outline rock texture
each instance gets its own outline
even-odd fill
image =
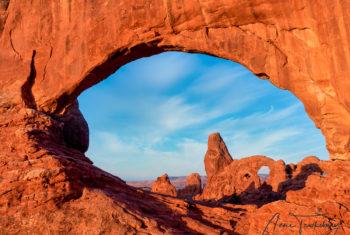
[[[197,173],[191,173],[186,179],[186,186],[182,189],[178,190],[178,196],[180,197],[191,198],[196,195],[201,193],[202,191],[202,183],[200,175]]]
[[[232,161],[226,168],[209,178],[206,187],[205,187],[202,195],[198,197],[198,199],[207,200],[218,200],[235,195],[241,195],[247,199],[255,194],[261,196],[261,192],[270,193],[264,198],[267,200],[273,200],[277,197],[279,199],[278,194],[273,194],[273,192],[279,192],[279,185],[283,182],[287,180],[287,176],[285,163],[282,160],[276,161],[265,156],[254,156]],[[268,166],[270,170],[270,174],[266,182],[262,183],[258,174],[259,169],[264,166]],[[248,202],[256,202],[255,198],[254,198]],[[266,201],[262,201],[264,204]]]
[[[0,7],[0,39],[1,51],[0,55],[1,93],[1,107],[24,105],[51,114],[61,114],[63,110],[73,102],[82,91],[104,79],[121,66],[135,59],[170,50],[175,50],[206,53],[239,62],[260,77],[267,79],[276,86],[291,91],[304,103],[306,111],[325,136],[331,159],[350,159],[349,149],[350,143],[350,96],[348,91],[350,87],[350,79],[346,79],[350,73],[349,56],[350,46],[349,42],[350,32],[346,23],[350,18],[348,1],[343,0],[307,1],[252,0],[243,2],[235,1],[208,1],[204,2],[190,1],[169,1],[149,0],[146,4],[134,0],[128,1],[122,0],[117,2],[108,0],[55,2],[45,3],[38,0],[33,1],[3,0]]]
[[[350,168],[350,163],[341,161],[317,161],[317,162],[297,164],[301,171],[300,173],[287,181],[283,185],[290,185],[289,188],[282,187],[282,191],[286,196],[286,201],[282,200],[267,204],[255,211],[254,214],[250,214],[248,219],[250,224],[249,234],[256,234],[263,230],[268,234],[272,233],[277,234],[305,234],[350,234],[350,213],[349,209],[350,203],[350,184],[348,172]],[[285,229],[284,225],[288,225],[291,229]],[[276,222],[277,227],[273,227]]]
[[[152,185],[151,191],[155,193],[164,194],[162,195],[167,195],[175,197],[177,196],[177,192],[176,189],[171,183],[167,174],[165,174],[161,176],[157,178],[157,179]]]
[[[297,221],[289,213],[309,214],[322,212],[322,216],[315,216],[339,225],[338,234],[349,234],[349,219],[350,101],[350,31],[347,23],[350,19],[350,2],[343,0],[308,1],[304,0],[197,1],[124,0],[66,1],[42,1],[0,0],[0,215],[0,233],[54,233],[58,234],[75,233],[120,233],[177,234],[181,233],[220,234],[224,233],[261,234],[272,213],[279,213],[282,221]],[[80,93],[102,80],[125,64],[136,59],[170,50],[205,53],[241,63],[258,76],[268,80],[276,86],[290,91],[303,102],[306,112],[325,136],[331,160],[316,163],[323,173],[304,174],[280,188],[287,201],[276,201],[258,208],[254,205],[237,206],[230,204],[214,207],[210,207],[165,196],[146,193],[127,186],[123,181],[96,168],[84,154],[87,146],[86,129],[82,118],[74,104]],[[287,165],[287,176],[297,177],[304,167]],[[299,231],[297,226],[287,230],[277,226],[277,234],[294,234]],[[306,175],[305,186],[287,186],[302,182]],[[318,169],[313,165],[305,167],[306,171]],[[334,228],[327,226],[325,234]]]
[[[214,175],[221,171],[228,165],[232,162],[232,158],[228,151],[228,150],[225,143],[221,137],[219,133],[214,133],[208,136],[208,146],[207,153],[206,151],[204,162],[205,160],[205,168],[208,179],[209,179]]]
[[[291,164],[287,165],[281,160],[276,161],[264,156],[253,156],[232,161],[229,165],[209,178],[202,194],[195,197],[196,200],[215,201],[215,205],[239,204],[248,205],[255,205],[259,207],[246,218],[249,225],[248,234],[318,234],[337,233],[346,234],[350,232],[350,182],[349,177],[350,161],[322,161],[314,156],[307,157],[297,164]],[[268,179],[262,183],[257,171],[263,166],[267,166],[271,169]],[[236,226],[247,226],[241,220]]]
[[[89,143],[89,130],[88,125],[86,121],[80,111],[78,103],[77,101],[71,105],[67,108],[62,118],[64,124],[63,129],[63,136],[66,144],[75,149],[81,152],[87,151]]]

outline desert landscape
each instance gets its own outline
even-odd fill
[[[149,0],[40,1],[0,0],[0,224],[0,234],[251,234],[350,234],[350,26],[350,2],[346,0],[289,0],[209,1]],[[238,159],[230,153],[219,132],[208,135],[207,149],[203,160],[206,176],[195,173],[177,180],[171,175],[163,174],[152,182],[128,182],[95,166],[86,153],[89,146],[89,127],[80,110],[77,98],[82,92],[99,83],[127,63],[167,51],[176,51],[207,54],[242,64],[254,74],[281,89],[289,91],[304,104],[305,111],[324,137],[329,155],[327,160],[321,160],[315,156],[305,156],[299,163],[293,164],[261,155],[248,156]],[[268,167],[270,171],[267,179],[258,174],[260,167]]]
[[[138,188],[142,188],[146,190],[151,191],[152,185],[156,180],[155,178],[154,180],[150,180],[132,181],[127,181],[126,183],[131,186]],[[169,180],[171,183],[177,190],[182,189],[186,187],[186,176],[177,176],[169,177],[168,175]],[[202,188],[205,186],[207,178],[205,177],[207,176],[200,176],[201,189]]]

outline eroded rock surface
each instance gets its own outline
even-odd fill
[[[0,0],[0,215],[0,233],[68,233],[103,233],[122,234],[127,233],[170,234],[179,233],[220,234],[224,233],[261,234],[271,217],[278,212],[281,222],[295,223],[296,218],[290,217],[290,213],[309,214],[313,212],[319,221],[330,221],[339,226],[336,234],[350,234],[349,228],[350,116],[350,30],[346,22],[350,22],[350,2],[345,0],[299,1],[256,0],[244,1],[162,1],[154,0],[144,1],[128,0],[112,1],[106,0],[84,1],[40,1]],[[291,92],[302,101],[309,116],[321,130],[325,137],[332,161],[320,161],[305,167],[286,165],[289,183],[279,189],[287,199],[266,204],[259,208],[254,205],[239,206],[228,203],[215,207],[189,203],[175,198],[138,191],[128,186],[121,180],[93,166],[91,162],[83,153],[87,146],[84,128],[72,132],[75,126],[65,125],[65,117],[77,123],[83,123],[79,112],[71,112],[74,117],[68,118],[67,111],[81,92],[102,80],[125,64],[136,59],[170,50],[197,52],[209,54],[241,63],[259,77],[266,78],[275,85]],[[287,230],[277,227],[276,234],[295,234],[299,231],[297,227]],[[235,160],[211,178],[219,177],[232,164],[241,164]],[[229,184],[228,189],[222,188],[222,192],[234,192],[233,186]],[[325,227],[321,234],[328,234],[331,227]],[[253,174],[252,179],[247,181],[259,185]],[[271,181],[270,187],[275,190],[275,181]],[[309,229],[308,234],[314,234],[314,230]],[[305,179],[304,186],[299,184]],[[210,195],[205,189],[203,194]]]
[[[349,1],[339,0],[316,1],[311,3],[307,0],[294,1],[252,0],[243,2],[235,1],[216,1],[212,0],[200,3],[193,1],[180,2],[151,0],[146,4],[135,1],[122,0],[117,3],[109,0],[84,1],[80,0],[67,2],[51,1],[45,4],[38,0],[32,1],[2,0],[0,4],[0,26],[1,37],[0,68],[1,106],[16,106],[22,104],[50,114],[59,114],[75,100],[82,91],[104,79],[121,66],[135,59],[170,50],[188,51],[206,53],[238,62],[244,65],[259,77],[266,78],[276,86],[290,91],[302,101],[308,114],[325,135],[331,159],[350,159],[350,96],[348,90],[350,90],[350,57],[350,31],[344,22],[350,22]]]
[[[191,198],[196,195],[201,193],[202,191],[202,183],[200,175],[197,173],[193,173],[186,177],[186,184],[185,188],[178,190],[178,196],[180,197]]]
[[[214,175],[221,171],[232,162],[232,158],[227,148],[225,143],[219,133],[214,133],[208,136],[208,147],[207,152],[206,152],[204,161],[205,163],[205,168],[208,179],[209,179]]]
[[[287,175],[285,169],[285,164],[282,160],[276,161],[265,156],[254,156],[250,157],[244,158],[238,160],[234,160],[223,170],[214,175],[208,179],[206,187],[204,189],[203,194],[198,198],[205,200],[218,200],[235,195],[251,195],[255,193],[261,193],[265,188],[269,192],[277,192],[280,183],[287,180]],[[268,166],[270,170],[270,174],[264,185],[263,185],[258,174],[259,169],[264,166]],[[276,196],[270,195],[268,197],[274,199]]]
[[[299,234],[300,230],[304,234],[346,234],[350,233],[350,213],[349,209],[350,203],[350,181],[348,172],[350,168],[350,163],[347,161],[319,161],[300,165],[301,172],[285,183],[293,186],[288,189],[284,188],[283,192],[286,196],[286,200],[281,200],[266,204],[249,216],[249,224],[250,222],[249,234],[258,234],[262,227],[268,234],[274,233],[279,234]],[[294,226],[289,230],[274,227],[274,222],[280,222]],[[303,222],[303,226],[299,225]]]
[[[165,174],[161,176],[157,178],[157,179],[152,185],[151,191],[155,193],[164,194],[162,195],[167,195],[175,197],[177,196],[177,192],[175,187],[171,184],[170,180],[167,174]]]
[[[89,130],[88,125],[81,112],[80,113],[78,102],[76,101],[71,105],[67,108],[61,120],[62,120],[64,124],[63,129],[63,133],[66,144],[75,149],[82,152],[86,152],[88,148],[89,144]]]
[[[350,176],[346,171],[350,170],[350,161],[322,161],[314,156],[307,157],[297,164],[286,164],[281,160],[276,161],[265,156],[252,156],[233,161],[221,171],[211,176],[202,194],[195,197],[196,200],[202,200],[225,206],[229,204],[254,205],[260,207],[247,217],[247,221],[250,225],[248,234],[277,234],[281,233],[292,234],[311,234],[336,233],[347,234],[350,230],[350,180]],[[262,166],[268,166],[270,170],[269,176],[265,182],[261,182],[258,172]],[[284,225],[288,225],[292,226],[286,231]],[[245,226],[240,220],[238,226]],[[300,229],[300,223],[304,224]]]

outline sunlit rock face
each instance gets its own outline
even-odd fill
[[[232,162],[232,158],[227,148],[225,143],[221,137],[219,133],[214,133],[209,136],[208,141],[208,148],[205,157],[204,161],[205,163],[205,168],[207,176],[209,179],[214,175],[221,171],[228,165]]]
[[[350,71],[349,54],[349,31],[344,23],[350,21],[348,11],[350,3],[346,1],[316,1],[311,4],[306,0],[296,2],[271,0],[259,1],[208,1],[201,3],[194,1],[177,2],[152,0],[145,4],[134,1],[110,1],[102,0],[86,2],[84,1],[52,2],[45,4],[39,1],[30,2],[10,1],[1,1],[0,14],[0,31],[1,39],[0,68],[2,92],[0,106],[5,107],[23,105],[51,114],[60,114],[84,90],[102,80],[121,66],[135,59],[168,50],[191,51],[206,53],[238,62],[244,65],[259,77],[265,78],[278,87],[289,90],[299,98],[305,106],[306,111],[325,136],[331,159],[349,159],[350,137],[350,82],[347,78]]]
[[[177,197],[177,193],[176,189],[171,183],[167,174],[165,174],[161,176],[157,178],[157,179],[152,185],[151,191],[155,193]]]
[[[350,32],[346,23],[350,21],[350,1],[268,0],[232,1],[165,1],[151,0],[143,2],[132,0],[110,1],[106,0],[84,1],[34,1],[1,0],[0,5],[0,153],[0,226],[3,233],[44,233],[49,230],[53,233],[148,233],[153,234],[182,233],[220,234],[224,232],[246,234],[261,234],[272,213],[280,212],[282,222],[293,222],[288,213],[323,213],[322,217],[345,221],[349,219],[350,120],[350,79]],[[317,163],[325,175],[316,172],[308,176],[303,188],[286,191],[289,187],[283,186],[282,191],[286,193],[286,201],[277,201],[260,207],[228,205],[224,207],[214,208],[160,195],[153,195],[129,187],[121,180],[93,166],[83,152],[86,148],[86,141],[77,141],[76,136],[84,138],[86,129],[76,130],[66,122],[70,107],[81,92],[105,78],[121,66],[133,60],[169,50],[205,53],[232,60],[244,65],[259,77],[267,79],[276,86],[290,91],[302,101],[306,111],[325,136],[331,159],[344,161],[321,161]],[[75,123],[84,122],[78,112],[68,118]],[[349,228],[344,226],[338,233],[349,234]],[[277,234],[289,234],[285,230],[278,228]]]
[[[234,160],[209,177],[206,185],[202,194],[196,197],[197,200],[214,200],[218,201],[229,198],[233,195],[241,196],[242,202],[251,204],[260,203],[255,200],[254,195],[260,194],[260,196],[267,192],[271,192],[271,195],[264,195],[267,200],[279,200],[287,198],[288,202],[292,197],[295,201],[295,196],[302,192],[307,193],[308,189],[313,191],[316,194],[323,194],[323,190],[327,191],[329,186],[340,183],[343,177],[349,177],[342,171],[348,168],[350,162],[346,161],[322,161],[314,156],[307,157],[297,164],[290,164],[286,165],[282,160],[274,160],[265,156],[257,155]],[[322,196],[316,196],[319,201],[321,197],[325,200],[340,200],[339,204],[350,198],[350,192],[345,191],[341,193],[337,190],[342,190],[342,188],[349,188],[350,184],[343,183],[343,186],[336,187],[333,193],[327,193]],[[266,165],[270,171],[266,181],[262,182],[258,174],[259,170]],[[320,182],[327,181],[326,179],[330,180],[334,179],[334,181],[325,185]],[[223,156],[218,156],[215,161],[220,162]],[[205,165],[210,164],[215,164],[215,162],[209,162],[205,161]],[[338,172],[341,174],[337,177],[333,176]],[[311,202],[313,196],[309,195]],[[322,184],[317,188],[318,183]]]
[[[200,198],[206,200],[218,200],[235,194],[240,195],[244,193],[254,193],[264,187],[269,186],[271,192],[278,192],[279,184],[287,179],[287,175],[285,169],[285,164],[282,160],[276,161],[265,156],[253,156],[232,161],[230,164],[220,171],[208,178],[207,184]],[[264,166],[268,166],[270,169],[270,174],[265,184],[262,183],[258,174],[259,169]]]
[[[195,197],[195,200],[206,201],[212,203],[224,205],[229,204],[255,205],[261,208],[249,215],[250,227],[249,234],[257,234],[263,227],[265,231],[276,232],[274,223],[282,220],[296,228],[295,220],[302,220],[308,224],[323,224],[332,217],[334,227],[344,225],[343,221],[349,221],[350,215],[348,208],[350,204],[350,184],[348,171],[350,168],[350,161],[322,161],[314,156],[305,157],[299,164],[286,164],[281,160],[276,161],[265,156],[252,156],[233,161],[214,174],[209,178],[202,194]],[[265,182],[261,182],[258,172],[262,166],[267,166],[270,170],[270,174]],[[311,235],[314,231],[309,230],[312,226],[306,226],[305,233]],[[340,233],[345,234],[350,231],[346,224],[346,228]],[[290,234],[294,234],[296,230],[292,229]],[[220,161],[221,157],[216,157],[217,161]],[[308,215],[305,219],[302,215]],[[278,231],[282,232],[283,228]]]

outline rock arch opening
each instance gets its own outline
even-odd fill
[[[262,166],[258,171],[257,173],[260,178],[261,183],[262,182],[266,182],[270,176],[270,168],[267,166]]]
[[[262,154],[297,162],[307,155],[315,154],[325,159],[327,155],[323,137],[308,118],[301,103],[291,94],[274,87],[267,81],[257,79],[253,73],[237,63],[207,55],[177,52],[167,52],[132,62],[121,68],[109,78],[83,93],[79,98],[80,107],[90,126],[91,146],[88,154],[96,165],[127,180],[154,179],[165,172],[172,176],[183,176],[195,172],[204,173],[203,159],[206,148],[207,135],[218,130],[228,142],[228,146],[235,158],[258,154]],[[306,142],[306,133],[313,137]],[[308,145],[305,148],[297,145]]]
[[[267,212],[279,213],[282,221],[291,221],[290,213],[313,215],[315,211],[324,214],[327,223],[331,217],[335,224],[341,224],[349,218],[350,107],[349,58],[350,36],[347,24],[350,20],[348,1],[214,1],[124,1],[24,1],[2,0],[0,4],[0,72],[1,76],[0,123],[1,156],[0,211],[6,215],[0,218],[1,229],[6,233],[45,233],[48,229],[54,233],[99,233],[107,231],[114,233],[190,233],[219,234],[223,232],[242,234],[259,234],[275,228],[277,234],[285,234],[285,228],[276,226],[265,227],[271,217]],[[239,62],[261,77],[268,78],[270,82],[283,89],[289,90],[302,101],[308,114],[325,136],[331,161],[320,161],[313,156],[296,165],[290,164],[286,184],[276,190],[282,191],[286,199],[259,209],[243,208],[214,208],[150,194],[126,186],[121,180],[93,166],[84,154],[87,146],[82,137],[86,135],[87,128],[82,127],[82,117],[74,103],[81,92],[103,80],[121,66],[136,59],[170,50],[205,53]],[[308,217],[307,224],[323,223],[323,217],[316,221]],[[327,225],[326,230],[317,230],[317,233],[331,233]],[[349,229],[343,225],[343,233],[350,234]],[[276,162],[277,167],[284,167],[283,162]],[[290,231],[298,233],[299,226]],[[93,229],[85,225],[94,223]]]

